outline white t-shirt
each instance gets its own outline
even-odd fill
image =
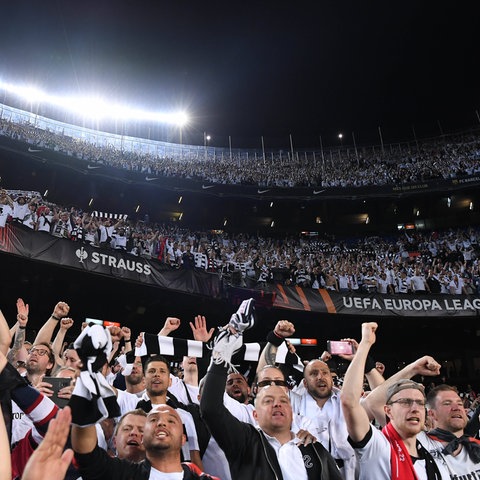
[[[151,466],[151,471],[149,476],[149,480],[183,480],[184,476],[184,471],[180,472],[164,473],[152,467]]]
[[[480,465],[473,462],[470,458],[465,448],[462,447],[459,454],[455,456],[442,454],[444,446],[441,442],[434,440],[424,433],[422,432],[418,437],[423,446],[430,452],[437,464],[448,471],[451,479],[469,479],[480,478]]]
[[[13,209],[7,204],[0,204],[0,228],[1,228],[5,227],[7,219],[8,219],[9,215],[13,215]]]
[[[329,453],[336,459],[341,459],[345,462],[341,472],[343,477],[349,479],[355,478],[355,473],[358,469],[357,460],[353,449],[347,440],[348,434],[346,425],[341,407],[340,398],[340,392],[337,388],[332,390],[332,394],[321,409],[313,398],[305,388],[298,388],[290,395],[293,411],[310,420],[313,425],[313,429],[305,429],[313,434]]]
[[[359,480],[391,480],[391,445],[381,431],[371,425],[372,436],[365,446],[361,448],[355,448],[360,464],[360,476]],[[414,462],[414,470],[419,480],[428,480],[426,470],[426,461],[421,459]],[[450,476],[446,470],[437,462],[442,479],[449,480]]]

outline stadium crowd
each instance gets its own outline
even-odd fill
[[[376,323],[362,324],[361,340],[343,339],[350,351],[324,351],[320,358],[302,361],[288,340],[295,332],[295,325],[287,320],[279,320],[254,358],[248,344],[243,345],[243,332],[255,325],[255,300],[245,300],[222,329],[209,329],[206,318],[198,314],[190,324],[193,340],[173,338],[182,320],[169,316],[159,333],[140,332],[135,342],[134,333],[127,325],[77,324],[70,316],[76,308],[60,300],[31,343],[26,340],[30,313],[29,304],[18,298],[16,322],[7,320],[0,311],[0,428],[1,478],[49,479],[109,479],[126,478],[161,479],[275,479],[403,479],[431,478],[423,475],[395,475],[394,459],[411,458],[417,474],[431,467],[439,480],[477,471],[480,458],[472,453],[479,431],[479,397],[470,385],[454,386],[443,383],[449,379],[435,359],[427,354],[387,377],[384,365],[370,357],[369,349],[376,340]],[[336,369],[337,361],[347,363],[346,373]],[[256,372],[252,381],[243,373]],[[456,439],[454,450],[445,448]],[[425,461],[414,462],[418,456]]]
[[[51,234],[57,237],[88,244],[98,248],[119,250],[131,255],[144,257],[168,264],[172,268],[201,269],[230,278],[239,286],[254,288],[276,283],[301,286],[307,288],[324,288],[332,291],[392,294],[424,293],[429,294],[480,294],[480,231],[473,228],[437,232],[403,231],[396,236],[338,239],[334,237],[311,237],[291,236],[280,239],[247,234],[232,234],[216,231],[192,231],[175,224],[159,224],[125,218],[112,219],[93,212],[86,213],[73,207],[68,208],[43,201],[38,193],[3,189],[0,193],[0,229],[8,222],[14,222],[32,230]]]
[[[289,152],[260,154],[234,154],[231,158],[229,152],[215,153],[211,151],[189,153],[189,148],[168,155],[158,150],[154,153],[144,153],[108,144],[104,146],[98,146],[86,140],[39,128],[29,123],[18,123],[2,118],[0,122],[0,135],[23,141],[35,149],[47,149],[84,160],[93,164],[100,164],[156,176],[175,177],[221,184],[256,185],[262,187],[354,187],[390,184],[394,185],[423,182],[435,179],[447,179],[480,174],[480,136],[475,133],[469,133],[402,145],[382,147],[328,150],[293,154]]]

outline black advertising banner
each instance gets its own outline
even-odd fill
[[[382,316],[389,317],[399,316],[410,317],[438,317],[452,316],[471,317],[480,315],[480,297],[475,295],[423,295],[397,294],[391,295],[351,293],[344,294],[320,289],[305,289],[298,287],[288,287],[277,284],[273,306],[279,308],[316,312],[327,314]]]
[[[181,270],[175,270],[168,266],[157,261],[135,256],[120,251],[99,249],[91,246],[55,237],[43,232],[34,232],[25,227],[7,224],[6,228],[0,228],[0,251],[24,257],[65,267],[83,270],[90,273],[103,275],[191,294],[203,295],[219,299],[221,292],[221,286],[219,277],[202,271]]]
[[[113,250],[100,249],[87,245],[55,237],[43,232],[35,232],[25,227],[14,224],[7,224],[6,228],[0,228],[0,251],[34,260],[125,280],[191,294],[202,295],[214,298],[222,298],[223,292],[220,276],[197,269],[193,270],[173,269],[169,266],[156,261]],[[266,290],[252,290],[231,287],[227,293],[237,302],[253,296],[261,306],[329,314],[387,317],[437,317],[442,316],[471,317],[480,315],[480,297],[472,295],[420,295],[398,294],[392,295],[349,293],[344,294],[320,289],[306,289],[299,287],[289,287],[278,284]]]

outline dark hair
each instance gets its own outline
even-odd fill
[[[445,384],[440,384],[429,391],[426,397],[426,401],[428,408],[433,408],[435,407],[435,403],[439,392],[448,391],[452,391],[458,394],[458,392],[456,388],[452,386]]]
[[[152,355],[146,359],[143,365],[144,372],[146,372],[148,365],[152,362],[160,362],[164,363],[167,367],[169,374],[171,371],[170,364],[168,360],[164,356],[160,355]]]
[[[52,367],[46,370],[46,375],[49,376],[56,363],[55,355],[52,348],[51,344],[47,342],[38,342],[40,343],[35,343],[32,347],[32,348],[40,345],[46,347],[48,350],[48,354],[49,362],[52,363]]]

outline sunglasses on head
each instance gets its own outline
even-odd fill
[[[273,385],[277,386],[288,387],[287,382],[284,380],[262,380],[264,381],[257,382],[257,387],[262,388],[267,386],[271,386]]]

